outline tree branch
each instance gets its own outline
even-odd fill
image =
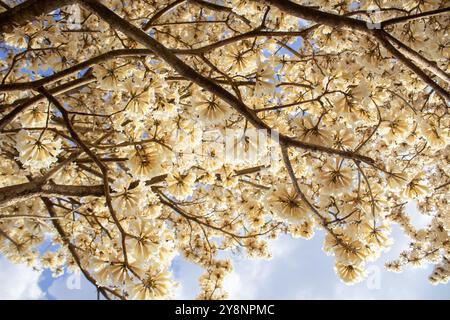
[[[321,24],[338,28],[345,28],[351,30],[357,30],[366,33],[368,32],[368,30],[366,22],[361,20],[355,19],[347,16],[343,16],[318,10],[318,9],[313,8],[295,3],[290,1],[284,0],[267,0],[261,1],[255,0],[258,2],[265,2],[276,7],[281,10],[291,15],[296,16],[303,19],[313,21]]]
[[[41,101],[45,100],[45,97],[40,94],[22,101],[18,101],[21,103],[14,107],[14,109],[0,119],[0,131],[4,130],[4,128],[16,118],[19,114],[32,105]],[[54,88],[53,88],[48,91],[52,94],[57,95],[81,88],[90,83],[94,82],[97,79],[91,75],[85,75],[85,76]]]
[[[429,60],[424,57],[419,53],[403,43],[388,33],[386,31],[384,34],[391,42],[395,44],[404,55],[408,58],[418,63],[418,64],[432,72],[443,80],[450,84],[450,75],[438,67],[437,63]]]
[[[403,23],[408,21],[426,17],[429,17],[441,14],[450,11],[450,7],[446,7],[448,8],[441,8],[434,10],[427,11],[416,14],[398,17],[389,19],[381,22],[381,27],[383,28],[394,24]]]
[[[345,16],[338,15],[321,11],[310,7],[297,4],[287,0],[266,0],[264,1],[275,6],[281,10],[290,14],[301,18],[337,28],[342,28],[354,31],[358,31],[368,35],[374,36],[379,42],[385,48],[396,58],[416,74],[428,85],[446,102],[450,102],[450,94],[438,84],[431,79],[428,75],[397,50],[385,37],[385,30],[369,29],[366,22]]]
[[[35,181],[24,183],[0,188],[0,209],[13,205],[19,202],[27,200],[37,196],[48,196],[46,197],[59,196],[81,197],[90,196],[102,196],[104,187],[101,185],[84,186],[72,185],[64,185],[52,184],[38,183]]]
[[[119,16],[102,4],[94,0],[79,0],[82,5],[109,23],[111,27],[120,31],[132,39],[142,44],[152,51],[169,65],[182,76],[186,78],[208,91],[216,95],[242,115],[253,125],[259,129],[266,130],[269,137],[277,136],[282,143],[288,145],[310,150],[362,161],[368,163],[374,162],[371,158],[351,152],[339,150],[319,145],[312,144],[296,140],[290,137],[280,134],[271,128],[259,118],[254,110],[250,109],[240,100],[222,87],[202,75],[186,64],[167,48],[141,30]]]
[[[148,31],[152,26],[153,22],[154,23],[162,16],[167,12],[175,8],[179,5],[185,2],[187,0],[177,0],[172,3],[171,3],[155,13],[144,26],[143,29],[144,31]]]
[[[105,197],[107,206],[114,221],[121,234],[122,246],[124,260],[124,264],[128,266],[128,262],[126,244],[126,233],[121,224],[119,220],[112,204],[112,200],[110,192],[109,183],[108,167],[101,161],[95,153],[90,150],[82,140],[78,134],[74,129],[69,118],[69,114],[68,113],[58,100],[42,87],[38,87],[38,91],[50,101],[61,113],[68,130],[71,136],[76,142],[79,147],[93,160],[102,172],[103,186],[103,193]]]
[[[120,299],[124,300],[126,298],[116,291],[106,287],[104,287],[97,283],[97,280],[82,266],[81,259],[77,252],[76,248],[71,242],[68,236],[64,230],[61,225],[57,220],[58,217],[52,202],[48,198],[40,197],[46,207],[51,217],[54,218],[52,221],[54,227],[60,236],[62,240],[67,247],[80,270],[83,274],[85,278],[95,286],[105,298],[109,300],[109,296],[107,292],[112,294]]]
[[[87,60],[61,71],[55,73],[51,75],[38,80],[28,82],[10,83],[0,85],[0,92],[2,92],[18,90],[35,89],[41,86],[44,86],[59,80],[76,72],[80,71],[89,67],[106,61],[114,58],[121,57],[127,57],[144,56],[148,55],[152,53],[149,49],[120,49],[108,52]]]
[[[0,32],[12,32],[15,28],[19,26],[23,26],[37,17],[67,5],[71,4],[75,2],[75,0],[28,0],[0,14]]]
[[[438,84],[434,81],[420,68],[399,51],[387,40],[385,36],[386,32],[382,30],[374,30],[374,35],[385,48],[389,52],[397,59],[400,61],[412,71],[419,77],[437,93],[446,103],[450,103],[450,93],[448,92]]]

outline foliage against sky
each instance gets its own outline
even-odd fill
[[[250,258],[271,258],[266,243],[284,233],[309,240],[317,229],[325,230],[324,252],[335,257],[335,273],[348,285],[363,280],[365,263],[376,259],[391,246],[391,224],[399,224],[411,241],[410,248],[385,266],[394,272],[428,263],[436,265],[429,279],[433,283],[447,283],[450,274],[449,151],[449,16],[445,1],[292,1],[192,0],[158,1],[145,0],[30,0],[22,1],[0,1],[1,52],[0,115],[0,250],[11,261],[51,269],[55,277],[67,270],[81,272],[105,298],[156,299],[171,297],[175,284],[170,273],[171,260],[178,254],[202,267],[200,299],[226,298],[222,285],[232,268],[231,261],[221,258],[220,251],[243,252]],[[416,200],[421,214],[431,216],[431,223],[424,229],[413,228],[404,206]],[[59,249],[47,252],[40,247],[48,236]]]

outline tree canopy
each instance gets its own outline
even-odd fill
[[[205,269],[199,280],[201,300],[227,298],[222,286],[233,266],[228,254],[243,254],[251,258],[271,258],[267,243],[282,234],[309,239],[318,229],[326,233],[322,251],[335,257],[335,274],[347,284],[363,281],[365,264],[378,258],[392,243],[392,225],[399,225],[411,244],[397,259],[386,264],[388,269],[399,273],[403,268],[434,264],[429,280],[435,284],[448,282],[450,271],[450,210],[449,206],[450,76],[450,9],[446,0],[340,1],[234,0],[2,0],[0,9],[0,252],[13,262],[51,270],[55,278],[66,272],[81,272],[106,299],[170,299],[176,285],[169,270],[177,254]],[[428,216],[429,224],[422,228],[415,227],[405,206],[415,202],[420,215]]]

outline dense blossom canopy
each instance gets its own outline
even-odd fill
[[[410,246],[385,267],[397,272],[408,266],[435,265],[429,279],[433,283],[447,283],[450,273],[449,141],[450,65],[450,9],[446,0],[330,0],[290,1],[284,0],[2,0],[0,6],[0,252],[14,262],[51,270],[55,278],[66,272],[81,272],[106,299],[159,299],[172,297],[176,285],[169,270],[177,254],[205,269],[199,280],[202,300],[226,298],[222,285],[232,268],[229,252],[255,258],[270,258],[267,242],[283,234],[310,239],[318,229],[326,233],[323,252],[335,257],[335,274],[349,285],[365,279],[365,264],[376,259],[392,245],[391,226],[397,223],[410,239]],[[416,229],[404,207],[414,202],[430,222],[426,227]]]

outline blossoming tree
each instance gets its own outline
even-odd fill
[[[109,299],[149,299],[170,297],[175,284],[170,275],[171,262],[177,254],[205,269],[199,280],[202,299],[226,298],[221,285],[233,266],[220,252],[243,253],[251,257],[270,258],[266,243],[282,234],[310,239],[317,229],[327,233],[322,250],[335,257],[335,274],[348,284],[364,280],[364,263],[378,258],[391,244],[391,225],[398,224],[410,239],[410,247],[385,267],[393,271],[426,263],[435,265],[429,279],[433,283],[447,283],[450,273],[449,147],[450,59],[450,8],[445,0],[345,1],[231,0],[2,0],[0,16],[0,251],[12,261],[50,269],[56,277],[67,271],[80,272],[98,289],[99,295]],[[419,230],[412,225],[404,206],[415,201],[421,214],[429,217],[429,225]],[[54,246],[47,250],[49,236]]]

